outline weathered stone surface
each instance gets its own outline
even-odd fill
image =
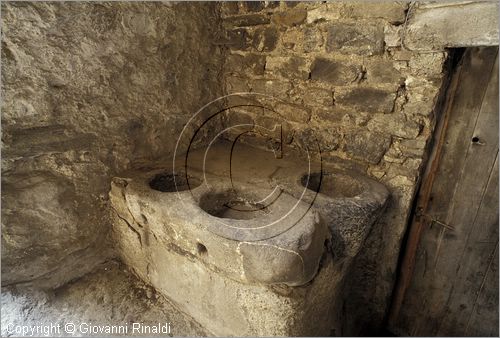
[[[286,146],[292,142],[295,131],[293,126],[284,119],[277,114],[273,112],[266,112],[272,116],[266,116],[262,114],[256,117],[256,125],[264,129],[271,131],[276,131],[276,132],[280,131],[283,142]],[[277,134],[275,133],[273,136]]]
[[[320,21],[333,21],[341,18],[341,9],[340,11],[342,5],[338,3],[329,3],[307,11],[307,23],[314,23]]]
[[[281,45],[285,48],[291,50],[297,49],[296,46],[300,45],[300,41],[302,40],[303,33],[299,30],[293,29],[287,29],[281,33]]]
[[[275,109],[277,113],[285,119],[291,121],[304,123],[310,120],[310,113],[305,107],[301,106],[288,104],[278,103]]]
[[[334,85],[344,85],[349,84],[354,82],[358,76],[360,69],[353,65],[347,65],[341,61],[337,61],[321,58],[316,58],[313,62],[311,69],[311,79],[330,83]]]
[[[404,75],[398,70],[394,66],[394,62],[390,60],[381,58],[372,57],[365,61],[364,66],[366,69],[366,74],[365,76],[368,83],[375,84],[392,84],[396,88],[403,84],[405,79]]]
[[[306,53],[317,51],[319,50],[323,43],[323,37],[321,33],[317,29],[313,28],[305,28],[303,33],[302,50]]]
[[[298,1],[285,1],[285,5],[290,8],[293,8],[297,6],[300,2]]]
[[[309,75],[309,67],[307,63],[306,59],[299,57],[293,56],[289,57],[275,56],[268,56],[266,60],[266,70],[279,75],[286,78],[298,78],[304,80],[308,79]]]
[[[256,75],[263,75],[265,66],[266,58],[264,55],[257,54],[251,53],[246,54],[232,54],[228,55],[225,62],[225,66],[226,72],[231,73],[251,74]]]
[[[439,52],[431,53],[423,53],[413,54],[409,62],[409,67],[415,74],[433,77],[436,77],[442,73],[443,64],[446,57],[446,53]]]
[[[342,125],[346,114],[345,111],[337,106],[335,106],[328,108],[329,107],[314,109],[313,114],[316,121],[320,124],[327,122],[330,122],[337,125]]]
[[[280,1],[267,1],[266,4],[266,8],[271,9],[273,9],[279,7],[280,3]]]
[[[386,25],[384,28],[384,35],[385,33],[384,39],[385,45],[388,47],[397,47],[401,46],[401,35],[402,33],[401,26]]]
[[[389,51],[389,56],[390,54],[392,58],[397,61],[409,61],[411,58],[413,54],[413,52],[406,50],[392,49],[390,50]]]
[[[309,106],[317,106],[325,108],[333,106],[334,98],[333,91],[320,88],[316,88],[308,86],[304,88],[298,88],[296,95],[300,95],[304,103]]]
[[[243,27],[238,29],[226,30],[226,37],[222,39],[219,43],[227,46],[232,49],[237,50],[247,50],[250,45],[249,39],[250,40],[248,33]]]
[[[221,2],[221,13],[224,15],[231,15],[238,14],[239,10],[239,6],[237,1],[224,1],[226,2]]]
[[[346,136],[345,151],[358,159],[366,160],[371,163],[376,164],[380,162],[385,153],[389,148],[391,141],[391,137],[382,134],[374,133],[367,131],[360,131],[355,133],[351,133]]]
[[[345,94],[340,95],[336,95],[336,101],[340,104],[354,107],[363,112],[378,113],[389,113],[392,111],[396,97],[396,93],[385,90],[367,87],[358,87]]]
[[[133,333],[133,322],[141,323],[150,327],[156,326],[160,323],[170,323],[170,333],[176,336],[206,336],[210,333],[190,317],[178,309],[176,305],[164,297],[152,287],[137,278],[132,271],[121,263],[114,261],[104,264],[91,273],[73,282],[58,288],[56,293],[52,290],[39,290],[31,288],[26,288],[21,285],[3,288],[1,296],[1,336],[12,336],[15,327],[35,327],[41,323],[86,323],[102,327],[113,325],[117,327],[127,326],[129,334],[140,335],[137,331]],[[53,331],[52,336],[72,336],[71,332],[65,330],[64,325],[60,325],[60,335]],[[83,324],[82,329],[87,329]],[[81,331],[82,335],[88,335]]]
[[[265,2],[263,1],[243,1],[242,3],[242,7],[243,7],[245,11],[250,12],[258,12],[265,8]]]
[[[328,29],[327,33],[326,50],[329,52],[340,52],[345,54],[350,53],[365,55],[371,55],[382,54],[384,49],[384,38],[383,27],[381,26],[370,24],[363,25],[345,24],[332,24]]]
[[[274,27],[262,27],[255,30],[252,43],[254,49],[260,52],[268,52],[273,51],[276,47],[279,35],[278,30]]]
[[[499,26],[498,15],[499,7],[498,2],[487,2],[453,2],[445,5],[437,4],[421,4],[412,9],[410,17],[404,33],[404,45],[411,50],[431,51],[430,50],[440,51],[447,47],[462,47],[499,45]]]
[[[116,3],[2,3],[2,136],[4,141],[2,151],[2,285],[33,280],[37,286],[54,286],[84,274],[95,265],[111,255],[106,238],[110,228],[107,210],[107,183],[114,173],[130,167],[134,162],[171,154],[175,145],[174,139],[191,114],[210,99],[222,95],[222,86],[218,79],[222,64],[220,51],[212,41],[216,18],[215,4]],[[185,52],[189,50],[197,50],[196,55]]]
[[[375,2],[355,1],[347,3],[343,10],[343,14],[349,17],[358,18],[379,18],[384,19],[391,23],[396,23],[400,24],[404,22],[405,18],[405,11],[408,7],[408,2],[387,1]]]
[[[275,96],[278,98],[282,98],[284,99],[288,97],[288,93],[292,87],[291,83],[285,80],[260,79],[250,81],[250,85],[253,92],[264,94],[271,96]]]
[[[300,8],[291,9],[281,12],[276,12],[273,14],[272,21],[276,24],[284,26],[296,26],[302,24],[305,20],[307,16],[307,10]]]
[[[338,163],[339,157],[356,160],[361,171],[369,167],[370,173],[379,180],[389,182],[393,193],[387,214],[375,227],[360,255],[351,279],[350,290],[345,293],[347,309],[343,334],[355,336],[377,331],[387,308],[388,295],[392,292],[398,253],[412,199],[419,161],[423,155],[423,148],[402,145],[404,141],[417,140],[427,140],[432,133],[435,117],[433,113],[436,94],[441,89],[442,67],[447,55],[443,50],[421,49],[422,52],[406,49],[406,39],[413,44],[404,23],[406,13],[411,27],[413,13],[416,17],[425,9],[434,7],[444,12],[457,7],[457,3],[416,3],[409,8],[409,2],[318,2],[298,4],[296,8],[307,8],[308,14],[304,23],[296,27],[281,26],[278,45],[270,54],[279,57],[299,55],[312,61],[311,74],[312,81],[298,78],[290,78],[291,88],[287,86],[286,95],[280,97],[290,103],[310,107],[312,116],[308,123],[290,122],[295,130],[294,140],[310,129],[325,149],[332,143],[331,151],[325,151],[324,158]],[[318,57],[340,63],[331,77],[319,78],[314,66],[314,59]],[[385,159],[373,164],[379,158],[384,142],[380,148],[370,149],[369,135],[377,135],[378,139],[392,138],[393,144]],[[349,138],[367,142],[366,153],[356,156],[344,150]],[[422,47],[435,37],[424,32]],[[348,76],[343,78],[335,72],[339,69],[347,69]],[[330,34],[328,29],[331,25],[340,27],[335,34]],[[330,105],[328,91],[334,91],[334,105]],[[462,8],[471,8],[479,5],[472,3],[461,3]],[[446,35],[448,27],[436,32],[436,37]],[[483,24],[481,15],[474,15],[477,21],[476,26]],[[284,12],[288,10],[283,3],[278,11]],[[421,31],[410,32],[416,36],[425,30],[417,28]],[[373,88],[374,92],[364,92],[365,88]],[[330,143],[331,138],[336,137],[338,132],[339,138]],[[382,117],[377,113],[387,113],[388,117]],[[352,72],[347,68],[351,65],[355,66]],[[485,7],[498,5],[480,4]],[[279,26],[272,22],[268,26]],[[356,139],[354,132],[360,132]],[[368,331],[360,332],[361,327]],[[451,21],[460,20],[458,16]]]
[[[242,77],[237,77],[231,76],[233,77],[227,77],[226,80],[226,85],[228,89],[228,94],[237,93],[247,92],[251,89],[250,88],[247,82],[246,83],[247,79]]]
[[[301,196],[307,186],[305,196],[296,210],[308,211],[300,221],[281,233],[265,239],[241,241],[235,239],[247,232],[262,231],[256,228],[245,227],[229,229],[225,236],[215,235],[214,229],[228,229],[210,220],[224,215],[223,222],[236,222],[234,210],[230,210],[231,215],[218,213],[201,202],[217,203],[226,201],[215,198],[204,199],[207,189],[202,182],[190,192],[186,190],[180,191],[181,199],[176,192],[162,192],[151,189],[148,178],[158,171],[133,174],[126,179],[114,179],[110,195],[117,214],[114,225],[115,236],[122,259],[142,278],[178,304],[182,310],[192,316],[209,330],[218,335],[309,335],[324,334],[338,328],[339,323],[331,311],[337,311],[337,298],[343,278],[352,259],[356,255],[387,198],[387,192],[382,186],[360,175],[329,171],[320,191],[318,173],[311,174],[311,180],[304,180],[304,169],[296,156],[290,155],[276,162],[272,160],[273,154],[238,145],[234,177],[244,178],[244,182],[236,180],[235,184],[245,192],[245,185],[251,185],[251,191],[267,190],[277,183],[285,190],[280,196]],[[220,175],[226,173],[219,169],[227,166],[225,159],[232,148],[230,144],[216,145],[204,171],[209,183],[216,192],[224,180]],[[273,283],[287,283],[312,272],[315,278],[300,287],[289,287]],[[288,211],[291,204],[277,200],[270,207],[270,213]],[[201,149],[192,154],[190,163],[205,164],[205,150]],[[319,209],[327,212],[324,216],[334,237],[329,241],[326,225],[317,216]],[[237,223],[251,225],[254,220],[246,218]],[[317,264],[322,256],[321,269],[309,269]],[[314,200],[319,202],[311,209],[307,206]],[[198,302],[192,302],[193,292],[197,295]],[[309,324],[313,317],[321,323]],[[311,168],[319,167],[318,163],[312,163]],[[269,216],[259,215],[261,221]],[[177,208],[165,207],[178,204]],[[288,207],[280,211],[280,205]],[[186,278],[195,274],[197,278]],[[319,297],[308,297],[312,293]],[[205,311],[208,305],[212,311]]]
[[[421,126],[417,123],[413,121],[407,119],[404,114],[398,113],[400,114],[376,114],[368,123],[368,129],[374,131],[381,132],[379,133],[389,134],[403,138],[410,139],[414,139],[420,134]]]
[[[239,108],[234,108],[229,110],[227,113],[228,116],[227,123],[225,126],[226,128],[238,125],[253,125],[254,124],[254,120],[253,116],[246,113],[243,108],[237,107]],[[245,129],[251,129],[251,127],[247,126],[245,126]]]
[[[259,25],[263,24],[267,24],[270,22],[270,18],[264,14],[245,14],[247,15],[234,16],[228,17],[224,19],[224,24],[228,26],[241,27],[246,27]]]
[[[412,140],[402,140],[399,144],[398,146],[403,155],[411,157],[417,157],[421,158],[424,154],[425,148],[427,143],[425,139],[416,139]]]

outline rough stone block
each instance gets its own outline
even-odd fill
[[[303,88],[298,88],[297,92],[296,94],[301,96],[303,102],[308,106],[325,107],[329,107],[333,106],[334,98],[333,91],[320,88],[316,88],[307,86]]]
[[[366,131],[358,131],[358,132],[346,134],[344,151],[356,158],[362,160],[375,164],[379,163],[387,150],[388,150],[391,143],[391,137],[383,134]]]
[[[418,172],[420,170],[422,163],[422,159],[420,158],[408,158],[404,161],[403,166],[406,168],[414,172]]]
[[[223,1],[225,2],[221,2],[221,13],[224,15],[233,15],[238,14],[239,10],[238,2],[236,1]]]
[[[285,1],[285,3],[286,7],[291,8],[293,8],[297,6],[300,2],[301,1]]]
[[[336,102],[342,105],[354,107],[360,111],[372,113],[390,113],[393,109],[397,93],[380,89],[365,87],[358,87],[347,93],[336,95]]]
[[[255,30],[252,43],[253,48],[260,52],[268,52],[273,51],[276,47],[279,35],[278,30],[274,27],[260,27]]]
[[[266,6],[266,8],[271,9],[273,9],[279,7],[280,3],[280,1],[267,1]]]
[[[249,40],[249,35],[245,28],[240,28],[226,31],[225,38],[218,42],[218,43],[226,45],[231,49],[236,50],[246,50],[250,47]]]
[[[413,115],[430,116],[432,113],[436,102],[434,97],[430,97],[419,94],[412,94],[408,96],[408,101],[404,104],[403,109],[404,113],[410,116]]]
[[[405,160],[405,159],[402,155],[402,153],[397,145],[398,144],[393,144],[393,146],[388,150],[384,156],[384,161],[392,163],[402,164]]]
[[[265,8],[265,2],[263,1],[244,1],[240,3],[242,4],[241,5],[245,11],[250,12],[258,12]]]
[[[315,28],[305,28],[303,32],[302,48],[303,52],[307,53],[315,51],[319,51],[323,44],[323,37],[319,31]]]
[[[310,113],[305,107],[301,106],[281,103],[278,103],[275,109],[277,113],[285,119],[290,121],[304,123],[310,121]]]
[[[274,96],[278,98],[285,99],[288,97],[288,92],[293,88],[290,82],[282,80],[262,79],[251,80],[250,85],[253,92],[264,94],[271,96]]]
[[[235,16],[229,17],[224,19],[224,24],[229,27],[233,26],[234,27],[246,27],[259,25],[266,24],[270,23],[270,19],[267,15],[263,14],[247,14],[245,15]]]
[[[268,114],[273,114],[270,116],[260,115],[256,117],[256,125],[268,130],[278,132],[281,128],[281,136],[284,144],[290,144],[293,140],[293,138],[295,131],[294,127],[283,118],[277,114],[273,112],[268,112]]]
[[[411,14],[405,30],[404,44],[409,50],[414,50],[431,51],[429,50],[442,51],[446,47],[462,47],[499,45],[499,23],[498,18],[499,4],[495,1],[486,1],[482,2],[454,3],[444,6],[440,4],[421,4],[412,9]]]
[[[275,12],[271,20],[276,24],[283,26],[297,26],[303,23],[307,16],[307,10],[300,8],[292,8],[294,9],[289,9],[285,11],[279,12]]]
[[[355,18],[379,18],[384,19],[391,23],[403,23],[406,17],[405,12],[409,4],[405,2],[392,2],[386,1],[374,2],[359,1],[347,3],[343,10],[344,15]]]
[[[343,109],[338,107],[339,106],[333,106],[335,107],[326,108],[322,108],[314,109],[313,113],[314,115],[315,120],[320,124],[321,124],[325,122],[330,122],[336,124],[342,125],[343,124],[343,120],[346,113],[347,112]]]
[[[258,75],[263,75],[265,66],[266,56],[253,53],[247,54],[232,54],[228,55],[226,60],[225,67],[226,71],[230,73],[236,73]]]
[[[408,115],[417,115],[427,116],[431,114],[435,106],[439,93],[440,87],[435,85],[431,82],[409,76],[406,81],[406,101],[403,106],[403,111]]]
[[[351,83],[355,81],[358,76],[360,72],[360,68],[353,65],[345,64],[344,62],[325,59],[323,58],[316,58],[313,62],[311,69],[311,79],[330,83],[334,85],[346,85]]]
[[[406,50],[396,49],[392,49],[388,51],[390,52],[389,53],[394,60],[399,61],[409,61],[411,58],[413,54],[413,52]]]
[[[227,117],[225,123],[225,128],[232,128],[226,132],[237,135],[247,131],[249,131],[253,129],[254,122],[254,118],[245,111],[245,107],[237,107],[227,111]]]
[[[284,48],[294,50],[292,49],[296,49],[296,46],[300,45],[300,43],[303,39],[303,34],[302,30],[290,29],[286,29],[281,35],[281,43]]]
[[[446,58],[446,53],[440,52],[434,53],[413,53],[411,58],[409,61],[409,66],[413,73],[419,75],[432,76],[436,76],[442,74],[443,65]]]
[[[299,57],[293,56],[289,57],[275,56],[268,56],[266,62],[266,71],[268,71],[286,78],[296,78],[300,79],[305,80],[309,78],[309,68],[306,59]]]
[[[257,98],[257,97],[250,95],[231,95],[227,97],[226,98],[225,108],[227,108],[239,106],[249,106],[247,105],[257,106],[261,105],[261,104]]]
[[[233,93],[240,92],[238,93],[244,92],[248,92],[250,89],[247,82],[246,78],[231,76],[230,77],[226,77],[226,83],[228,91],[228,93]]]
[[[370,131],[374,131],[385,134],[392,135],[403,138],[408,139],[413,139],[417,137],[420,133],[421,129],[421,125],[413,121],[407,119],[404,114],[401,113],[397,114],[380,114],[374,115],[372,119],[368,123],[368,128]]]
[[[365,60],[364,66],[366,70],[366,74],[365,76],[368,83],[376,85],[377,84],[392,84],[397,88],[404,83],[405,78],[403,74],[398,70],[394,67],[394,63],[393,61],[377,57],[373,57]]]
[[[384,28],[384,40],[386,47],[397,47],[401,46],[401,26],[386,25]]]
[[[342,18],[341,10],[342,4],[336,3],[330,3],[324,4],[314,9],[308,10],[306,22],[310,24],[320,21],[333,21]]]
[[[381,26],[370,24],[333,24],[328,28],[326,46],[326,50],[329,52],[339,52],[347,54],[351,53],[363,55],[371,55],[382,54],[384,50],[384,36],[383,27]]]
[[[318,134],[323,136],[319,140],[320,148],[322,152],[326,152],[338,150],[341,144],[342,140],[343,133],[340,128],[334,128],[330,127],[328,128],[318,129]]]
[[[404,139],[402,140],[397,144],[398,148],[405,157],[416,158],[421,158],[424,154],[427,143],[426,139],[422,139],[416,138],[418,139]]]

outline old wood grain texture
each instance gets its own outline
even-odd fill
[[[420,211],[425,220],[415,257],[415,265],[410,284],[404,295],[402,304],[389,323],[389,329],[401,335],[498,335],[498,114],[498,48],[471,48],[465,52],[458,84],[454,97],[439,160],[439,166],[432,183],[431,193],[428,197],[425,210]]]

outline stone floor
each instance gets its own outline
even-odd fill
[[[50,336],[105,336],[122,334],[109,334],[104,331],[89,334],[81,331],[89,330],[91,324],[95,332],[99,329],[106,330],[107,326],[115,325],[117,331],[119,325],[127,326],[127,335],[164,336],[205,336],[209,334],[189,316],[181,312],[170,302],[135,277],[125,266],[113,260],[98,268],[93,272],[77,280],[51,291],[42,291],[18,287],[8,287],[2,288],[1,306],[1,336],[19,336],[20,334],[13,332],[16,326],[36,329],[36,325],[60,325],[60,332],[52,330]],[[159,323],[163,325],[170,323],[170,333],[164,334],[155,334],[153,326],[157,327]],[[141,323],[150,328],[151,333],[132,332],[134,322]],[[74,323],[77,331],[72,334],[63,328],[69,323]],[[34,336],[44,336],[40,333]],[[24,335],[30,336],[31,332]]]

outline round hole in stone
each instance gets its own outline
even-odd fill
[[[318,192],[333,198],[352,197],[360,195],[363,191],[363,184],[354,178],[347,175],[331,173],[314,173],[309,174],[311,175],[305,174],[301,177],[301,185],[316,192]]]
[[[212,193],[214,192],[203,195],[200,199],[199,206],[206,212],[211,215],[219,218],[243,220],[248,220],[264,216],[270,212],[268,208],[262,204],[253,202],[257,199],[250,196],[240,195],[235,193],[225,192]]]
[[[175,174],[163,172],[156,175],[150,180],[149,184],[152,189],[163,192],[171,192],[182,191],[186,190],[193,189],[200,185],[201,181],[195,177],[189,176],[186,179],[186,175],[182,173]]]
[[[206,247],[206,246],[199,242],[197,242],[196,247],[197,253],[201,256],[205,255],[209,252],[208,251]]]
[[[474,143],[478,143],[479,141],[479,137],[475,136],[472,138],[472,142]]]

